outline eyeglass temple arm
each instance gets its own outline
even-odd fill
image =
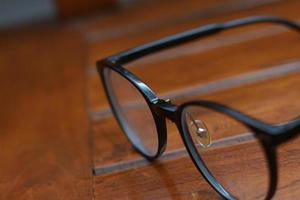
[[[238,120],[246,124],[251,127],[261,131],[271,133],[275,135],[279,135],[286,134],[292,136],[296,136],[294,135],[300,134],[300,116],[295,119],[285,124],[281,125],[273,125],[267,124],[261,121],[248,116],[233,109],[224,107],[222,109],[226,110],[226,113],[237,120]]]
[[[277,128],[279,134],[284,134],[290,132],[296,134],[300,134],[300,117],[299,117],[294,120],[286,124],[280,125],[278,127],[274,126]]]
[[[200,105],[204,105],[210,108],[219,112],[221,112],[243,123],[248,125],[250,127],[255,129],[259,131],[270,133],[276,135],[285,134],[292,135],[290,136],[300,134],[300,117],[298,117],[293,120],[292,121],[282,125],[271,125],[246,115],[234,109],[215,102],[202,100],[201,101],[197,100],[193,102],[196,104],[199,103]]]
[[[218,33],[225,30],[242,26],[247,25],[259,23],[272,23],[281,25],[294,30],[300,32],[300,24],[278,17],[272,16],[254,16],[245,18],[242,19],[234,20],[224,23],[219,23],[207,25],[180,33],[146,44],[128,50],[107,58],[106,61],[116,64],[125,64],[142,57],[155,52],[158,51],[173,47],[174,46],[203,37]]]

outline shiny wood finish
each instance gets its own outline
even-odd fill
[[[213,37],[201,40],[153,55],[128,65],[128,69],[135,73],[153,88],[160,97],[175,99],[172,102],[179,103],[193,99],[204,99],[213,100],[233,107],[269,123],[282,123],[299,116],[300,108],[297,101],[299,97],[299,35],[291,31],[277,26],[264,25],[257,25],[229,31]],[[90,55],[87,65],[89,77],[88,82],[89,109],[91,118],[94,142],[94,161],[95,171],[97,175],[95,179],[95,198],[102,199],[215,199],[219,198],[197,171],[188,156],[176,127],[168,121],[168,145],[165,153],[156,163],[149,163],[134,151],[111,115],[96,73],[94,69],[94,61],[100,58],[130,47],[203,24],[222,21],[251,15],[268,14],[283,16],[290,19],[299,20],[299,14],[296,10],[300,7],[299,1],[290,1],[288,2],[278,2],[265,6],[258,6],[250,9],[212,16],[177,23],[176,26],[170,25],[161,26],[158,31],[154,28],[145,31],[141,30],[111,39],[89,41]],[[294,199],[299,195],[299,185],[289,186],[299,178],[299,174],[294,174],[294,181],[288,171],[299,165],[297,160],[287,166],[288,158],[292,159],[293,155],[281,153],[280,160],[284,159],[281,165],[283,170],[276,198]],[[211,154],[225,155],[230,146]],[[297,140],[286,148],[296,148]],[[238,164],[239,160],[228,160],[228,162]],[[228,172],[227,177],[234,176]]]
[[[268,109],[276,113],[276,109],[258,105],[265,105],[270,100],[283,102],[280,99],[289,99],[284,96],[294,93],[298,93],[296,89],[285,95],[280,95],[285,92],[286,88],[280,87],[286,75],[299,72],[294,66],[298,66],[299,50],[299,36],[294,32],[274,26],[267,26],[267,28],[259,26],[226,32],[222,34],[163,52],[157,55],[151,56],[128,66],[131,71],[135,73],[153,88],[160,96],[173,99],[179,103],[189,99],[206,98],[228,104],[256,117],[274,123],[279,123],[278,114],[265,114],[265,117],[260,116],[260,109]],[[91,70],[88,82],[88,95],[90,95],[90,113],[94,123],[93,127],[95,140],[95,166],[101,168],[97,171],[105,171],[111,163],[116,168],[118,160],[122,166],[124,161],[142,159],[131,147],[112,117],[105,98],[98,75]],[[180,147],[182,143],[177,131],[173,126],[169,134],[167,151],[173,151]],[[299,2],[294,1],[284,4],[280,3],[272,5],[272,9],[277,6],[280,13],[285,13],[292,8],[300,6]],[[272,90],[267,97],[261,98],[259,90]],[[297,87],[297,78],[288,78],[291,86]],[[269,84],[264,84],[263,80],[275,81],[278,76],[277,87],[273,87],[273,81]],[[252,9],[261,13],[263,9],[272,10],[267,7]],[[91,49],[96,45],[100,47],[102,42],[91,43]],[[220,95],[223,94],[224,98],[212,98],[211,95]],[[258,82],[256,87],[246,85],[250,83]],[[227,95],[219,92],[226,89]],[[241,15],[251,11],[240,11]],[[250,91],[240,88],[248,88],[253,87]],[[116,44],[117,48],[124,43]],[[235,84],[229,84],[230,81],[235,81]],[[189,50],[185,55],[181,53]],[[247,98],[240,98],[247,94]],[[277,102],[272,105],[273,106],[278,106]],[[158,77],[157,74],[166,74]],[[200,49],[202,42],[204,47]],[[135,41],[130,38],[126,40]],[[282,51],[277,50],[279,46]],[[106,150],[112,148],[111,152]],[[150,33],[148,37],[153,37]],[[186,67],[186,63],[191,63]],[[282,107],[287,106],[283,103]],[[98,53],[101,54],[101,48]]]
[[[200,175],[188,155],[175,125],[168,121],[168,143],[166,151],[155,163],[149,163],[132,149],[110,112],[95,66],[97,60],[125,49],[181,31],[210,23],[219,22],[252,15],[279,15],[299,22],[300,18],[299,10],[300,4],[298,0],[279,1],[275,0],[254,1],[250,0],[200,1],[171,1],[152,1],[119,11],[115,11],[61,24],[43,25],[0,33],[0,92],[1,113],[0,118],[0,199],[174,199],[216,199],[220,198]],[[149,56],[131,64],[126,67],[139,76],[161,97],[170,98],[177,104],[194,99],[204,99],[216,101],[233,107],[269,123],[282,123],[299,116],[300,54],[300,36],[287,29],[271,25],[256,25],[230,31]],[[300,194],[299,175],[299,139],[279,147],[280,175],[279,188],[276,199],[296,199]],[[224,157],[233,148],[238,147],[226,142],[224,147],[210,150],[213,167],[219,167],[220,161],[212,159],[216,156]],[[239,159],[229,157],[223,164],[229,167],[240,163]],[[233,135],[229,124],[227,128],[219,137]],[[239,154],[256,154],[252,150],[246,149]],[[223,174],[228,177],[237,175],[229,172]]]
[[[80,35],[72,30],[61,27],[42,27],[35,30],[13,31],[1,34],[0,45],[0,72],[1,76],[0,81],[1,122],[0,139],[0,199],[92,199],[91,152],[88,121],[85,104],[83,59],[84,55],[83,41]]]
[[[140,66],[140,68],[131,70],[138,75],[145,81],[151,85],[155,91],[164,90],[169,91],[174,84],[180,85],[182,81],[176,82],[173,77],[179,74],[173,68],[180,70],[187,60],[196,60],[187,67],[195,73],[203,74],[200,81],[194,79],[194,83],[200,83],[214,80],[212,76],[206,76],[198,67],[205,68],[204,70],[214,70],[216,75],[223,67],[222,71],[226,71],[226,74],[231,75],[243,72],[238,63],[233,64],[232,61],[237,57],[227,56],[227,64],[222,60],[218,59],[222,56],[223,51],[227,51],[229,46],[235,47],[232,53],[242,55],[243,65],[248,65],[248,70],[255,69],[255,65],[251,63],[247,64],[246,61],[261,62],[261,60],[250,60],[251,56],[244,54],[240,49],[239,43],[248,43],[247,47],[243,44],[242,49],[248,48],[254,57],[271,61],[270,57],[263,57],[264,54],[258,51],[263,49],[257,50],[252,42],[254,39],[261,38],[262,48],[268,48],[268,45],[275,45],[269,35],[275,36],[282,31],[287,30],[272,26],[276,31],[267,29],[271,27],[266,28],[259,25],[255,27],[252,26],[241,29],[226,32],[214,37],[209,38],[186,45],[181,48],[176,48],[166,56],[166,54],[153,56],[151,60],[147,58],[131,65],[136,66]],[[236,12],[229,15],[215,17],[197,21],[182,23],[176,26],[161,28],[159,32],[153,30],[152,32],[147,31],[148,34],[130,34],[129,36],[118,39],[109,40],[92,43],[90,50],[89,64],[92,69],[91,71],[95,80],[91,80],[91,92],[89,92],[91,103],[91,110],[97,110],[101,106],[101,102],[105,102],[103,96],[99,93],[92,92],[95,90],[102,90],[102,86],[100,85],[94,65],[96,60],[114,53],[164,36],[204,24],[209,23],[223,21],[240,17],[252,15],[248,9],[247,11],[241,11],[239,15]],[[265,13],[298,19],[296,8],[300,6],[299,1],[293,1],[290,3],[279,3],[275,4],[271,7],[261,7],[253,8],[253,15],[257,15]],[[152,76],[153,73],[161,73],[160,69],[165,71],[162,72],[169,75],[163,78]],[[297,34],[293,34],[290,38],[283,37],[279,40],[283,45],[288,39],[297,38]],[[192,52],[185,56],[180,56],[176,59],[177,52],[185,52],[187,51]],[[276,54],[279,60],[281,55],[276,49],[270,50]],[[228,64],[238,69],[236,70],[228,70]],[[185,76],[188,81],[193,81],[189,76]],[[220,79],[222,75],[214,78]],[[175,72],[170,72],[171,68]],[[200,57],[201,55],[201,59],[195,59]],[[143,74],[150,74],[148,76]],[[242,30],[246,31],[241,33]],[[284,46],[279,44],[278,46]]]

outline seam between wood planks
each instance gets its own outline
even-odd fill
[[[83,34],[87,42],[91,44],[97,42],[109,39],[113,39],[125,34],[127,34],[139,32],[146,31],[150,29],[157,28],[167,25],[167,26],[178,24],[178,23],[197,19],[205,18],[218,15],[225,14],[233,12],[245,10],[278,2],[281,0],[267,0],[263,1],[257,0],[249,0],[247,1],[236,1],[232,3],[228,3],[215,7],[209,8],[204,11],[198,12],[196,11],[192,13],[181,16],[173,17],[172,18],[157,22],[157,19],[153,22],[145,23],[147,24],[141,22],[136,24],[132,23],[124,26],[120,26],[103,31],[96,31],[84,33]]]
[[[97,176],[102,175],[104,175],[128,170],[138,168],[152,164],[141,156],[141,158],[139,159],[129,161],[125,161],[110,165],[102,167],[98,167],[96,166],[93,170],[93,174]],[[209,150],[213,150],[218,148],[222,148],[228,146],[236,145],[244,143],[250,141],[254,139],[254,136],[250,133],[246,133],[236,136],[232,136],[222,139],[217,140],[212,143],[212,148]],[[153,164],[166,161],[171,160],[178,158],[184,157],[188,155],[186,148],[182,148],[169,152],[167,152],[160,156],[157,161],[154,161]]]
[[[241,75],[235,76],[221,80],[211,82],[207,83],[184,88],[161,94],[160,98],[170,99],[174,101],[181,99],[188,98],[201,95],[227,90],[229,89],[261,82],[263,81],[270,80],[286,76],[300,72],[300,59],[292,62],[265,69],[247,73]],[[112,113],[111,112],[110,108],[107,108],[96,111],[90,111],[89,114],[92,122],[98,122],[102,119],[110,117]],[[134,104],[131,106],[137,106],[140,104]]]
[[[167,49],[145,57],[141,59],[134,61],[126,66],[128,69],[137,67],[140,68],[146,68],[145,64],[153,64],[177,58],[201,53],[219,48],[251,41],[257,39],[263,39],[263,38],[277,35],[294,31],[287,28],[274,25],[274,27],[268,28],[260,28],[252,31],[235,34],[227,36],[213,40],[207,41],[203,41],[202,42],[200,38],[199,41],[195,41],[192,45],[175,47],[170,49]],[[95,66],[94,65],[87,67],[87,72],[86,72],[88,76],[94,76],[98,75],[98,73]],[[294,20],[299,23],[300,23],[300,20]]]

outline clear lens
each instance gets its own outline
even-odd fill
[[[269,174],[267,162],[264,151],[259,142],[249,129],[239,122],[225,115],[209,109],[199,106],[189,106],[184,109],[182,116],[182,123],[184,123],[184,131],[190,135],[195,146],[200,156],[212,175],[223,187],[228,192],[238,199],[264,199],[267,193],[269,184]]]
[[[294,138],[291,140],[278,146],[277,153],[278,162],[279,166],[278,168],[279,172],[279,178],[278,187],[276,193],[276,198],[279,199],[299,199],[300,193],[300,189],[299,191],[300,185],[300,132],[299,135]]]
[[[158,143],[158,136],[155,122],[151,111],[145,99],[138,89],[133,85],[125,78],[113,70],[106,68],[104,74],[106,85],[110,99],[115,110],[117,115],[118,120],[121,126],[129,139],[134,145],[137,148],[145,154],[149,156],[153,156],[157,153],[159,144]]]

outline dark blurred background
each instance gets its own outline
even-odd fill
[[[135,4],[142,1],[132,0],[88,0],[84,1],[80,0],[0,0],[0,30],[13,27],[48,21],[51,21],[59,19],[68,19],[72,17],[76,17],[86,15],[90,15],[98,12],[102,10],[118,9],[126,7],[133,3]]]

